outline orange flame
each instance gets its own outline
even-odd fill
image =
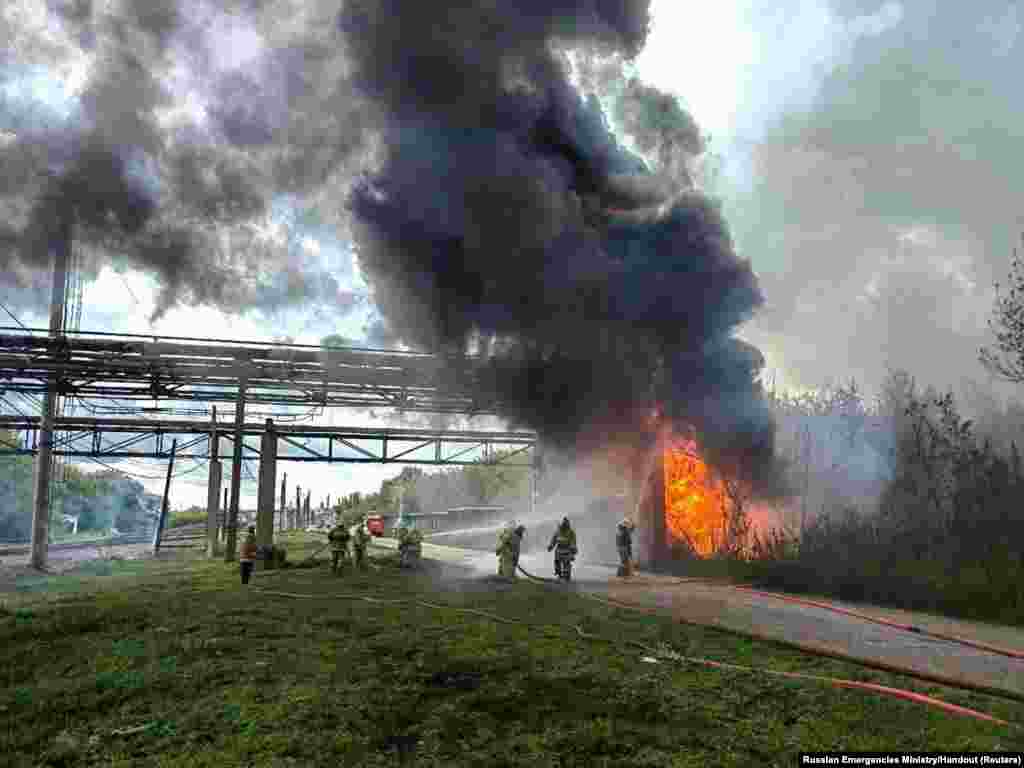
[[[698,455],[695,442],[691,440],[675,440],[664,451],[665,518],[667,531],[676,540],[689,542],[697,554],[704,556],[713,554],[717,542],[721,540],[726,518],[727,498],[721,481],[713,475],[711,469]]]

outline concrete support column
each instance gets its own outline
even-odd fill
[[[36,459],[33,490],[33,517],[31,535],[30,566],[39,570],[45,570],[48,558],[48,548],[50,501],[50,487],[53,465],[53,429],[58,396],[58,372],[53,372],[49,378],[44,396],[40,421],[38,453]],[[72,220],[73,212],[62,204],[57,210],[51,209],[56,217],[56,225],[48,234],[48,249],[53,254],[54,264],[49,327],[51,339],[60,338],[63,331],[63,319],[65,298],[65,286],[73,234]]]
[[[218,513],[219,535],[219,541],[223,543],[226,539],[226,529],[227,511],[229,507],[229,485],[225,485],[223,488],[223,504]]]
[[[287,499],[286,495],[287,479],[287,473],[285,472],[282,479],[280,497],[280,525],[282,530],[289,528],[287,517],[288,513],[287,508]]]
[[[219,437],[216,431],[216,406],[212,406],[212,420],[213,428],[210,435],[210,447],[209,451],[210,459],[208,471],[207,532],[207,558],[213,558],[217,555],[218,533],[218,519],[222,471],[219,459]]]
[[[276,480],[277,437],[272,419],[266,419],[266,430],[262,436],[258,480],[258,498],[256,528],[257,546],[268,547],[273,546],[273,529]]]
[[[637,556],[643,567],[650,567],[652,563],[665,559],[668,551],[664,504],[665,489],[664,480],[664,459],[660,446],[653,441],[645,448],[647,455],[635,465],[633,488],[636,495],[634,507],[637,511]]]
[[[218,532],[220,511],[219,506],[222,475],[222,466],[220,461],[216,459],[211,459],[209,466],[208,491],[207,549],[207,556],[211,558],[216,557],[218,546]]]
[[[296,485],[296,499],[295,514],[296,528],[302,528],[301,499],[301,486]]]
[[[305,506],[304,508],[305,512],[306,526],[312,525],[313,520],[311,508],[311,491],[307,491],[305,501]]]
[[[236,403],[236,412],[230,495],[230,505],[226,515],[226,532],[224,554],[225,562],[234,562],[236,554],[237,534],[239,511],[241,475],[242,467],[244,414],[245,408],[246,380],[242,378],[239,385],[238,399]]]

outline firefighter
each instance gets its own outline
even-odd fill
[[[370,540],[370,536],[366,529],[365,520],[361,520],[356,529],[353,542],[353,551],[357,568],[365,571],[366,565],[366,550]]]
[[[332,553],[332,562],[331,571],[336,574],[342,569],[348,565],[349,559],[349,552],[348,548],[351,537],[350,531],[340,518],[328,535]]]
[[[254,567],[258,549],[255,528],[250,526],[246,537],[240,549],[239,558],[240,565],[241,583],[244,585],[248,584]]]
[[[525,533],[525,527],[511,523],[501,532],[496,550],[499,560],[499,566],[498,575],[505,578],[515,578],[521,547],[522,539]]]
[[[398,530],[398,540],[399,562],[400,567],[405,568],[410,568],[417,565],[421,556],[422,534],[419,530],[402,525]]]
[[[554,564],[556,577],[569,581],[571,574],[571,564],[577,553],[576,538],[575,532],[571,526],[568,517],[564,517],[558,529],[552,537],[548,547],[548,552],[555,550],[555,559]]]
[[[626,517],[618,524],[617,529],[616,544],[617,546],[621,564],[618,570],[618,575],[624,577],[629,577],[633,574],[634,565],[632,557],[632,537],[635,529],[635,525],[632,520]]]
[[[513,532],[513,562],[512,564],[513,576],[518,568],[522,543],[526,530],[524,525],[518,525]]]

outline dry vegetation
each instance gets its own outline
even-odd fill
[[[683,561],[680,570],[726,573],[770,587],[1012,624],[1024,624],[1024,568],[1018,543],[1024,538],[1024,481],[1018,440],[1024,433],[1024,413],[1018,404],[1003,406],[974,387],[964,396],[977,420],[964,419],[952,394],[919,388],[907,374],[893,373],[878,398],[868,403],[853,384],[816,396],[773,397],[780,430],[777,448],[787,460],[793,499],[777,511],[784,525],[768,532],[751,530],[741,502],[713,562]]]

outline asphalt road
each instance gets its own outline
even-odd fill
[[[615,577],[615,569],[601,564],[589,564],[581,557],[574,566],[574,587],[635,605],[657,609],[688,620],[761,635],[906,668],[918,672],[1016,692],[1024,694],[1024,659],[1018,659],[841,614],[827,609],[791,603],[778,598],[741,591],[720,583],[684,582],[676,578],[642,573],[627,581]],[[1024,652],[1024,630],[952,620],[939,617],[831,602],[837,606],[970,639]],[[483,574],[496,574],[498,558],[489,552],[423,544],[424,557],[471,567]],[[550,554],[523,555],[520,565],[536,576],[553,577],[553,566]],[[394,540],[374,539],[376,545],[394,548]]]

